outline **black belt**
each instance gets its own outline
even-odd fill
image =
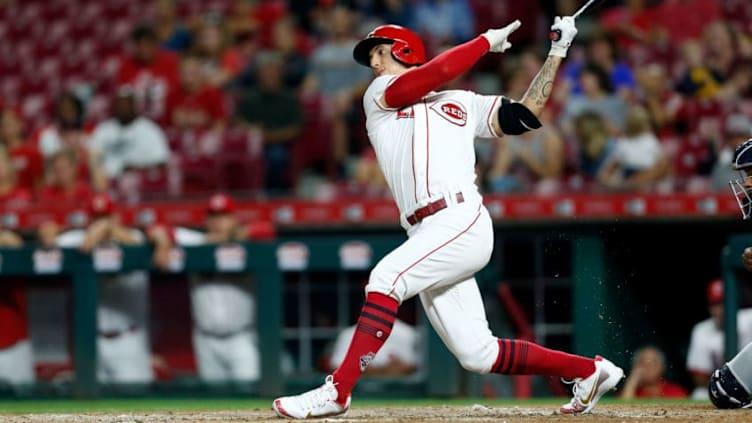
[[[139,327],[135,325],[131,325],[131,326],[124,330],[120,331],[98,331],[98,335],[104,338],[109,339],[113,339],[121,336],[124,334],[136,331],[136,329]]]
[[[205,336],[212,337],[220,339],[224,339],[229,338],[238,334],[239,333],[249,330],[253,328],[253,324],[245,325],[237,330],[229,332],[225,332],[219,333],[205,330],[197,326],[194,326],[195,330],[201,334]]]
[[[418,209],[411,215],[407,216],[406,220],[410,225],[414,225],[420,222],[427,217],[430,216],[447,207],[447,203],[445,197],[430,203],[425,206]],[[459,192],[455,194],[457,204],[458,203],[464,203],[464,198],[463,193]]]

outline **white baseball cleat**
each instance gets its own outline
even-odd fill
[[[590,376],[586,378],[577,378],[570,382],[574,384],[573,389],[573,397],[571,401],[560,408],[560,412],[564,414],[584,414],[589,413],[603,395],[609,391],[614,390],[624,376],[624,371],[610,361],[600,356],[596,356],[595,361],[595,372]]]
[[[333,376],[329,375],[322,386],[296,396],[282,397],[274,400],[272,408],[279,417],[294,419],[323,418],[326,417],[345,417],[349,410],[351,402],[351,396],[347,397],[346,403],[342,405],[337,402],[338,392],[333,380]]]

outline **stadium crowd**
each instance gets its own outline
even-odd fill
[[[119,201],[131,203],[156,198],[186,198],[223,190],[244,198],[287,196],[325,198],[389,196],[366,137],[360,100],[371,73],[351,59],[355,42],[379,22],[398,23],[414,29],[424,37],[430,55],[502,23],[520,19],[524,26],[514,34],[512,53],[486,56],[468,76],[451,83],[457,88],[471,88],[482,93],[500,91],[519,99],[544,57],[550,16],[572,14],[580,5],[572,0],[515,2],[495,0],[133,0],[85,1],[0,0],[0,144],[0,202],[7,207],[78,202],[105,190]],[[578,18],[580,36],[560,75],[552,106],[544,118],[545,130],[498,140],[478,140],[478,179],[483,191],[497,193],[583,191],[703,192],[725,189],[732,147],[752,134],[752,4],[744,0],[629,0],[607,2]]]

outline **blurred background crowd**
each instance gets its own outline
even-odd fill
[[[514,35],[511,53],[487,55],[469,74],[451,83],[455,87],[520,99],[544,59],[548,46],[548,29],[553,16],[573,14],[580,1],[422,0],[104,0],[0,0],[0,202],[8,207],[81,202],[105,190],[119,202],[132,203],[152,199],[204,197],[221,189],[240,198],[290,197],[324,199],[389,196],[365,134],[361,95],[371,78],[370,71],[352,61],[352,46],[372,28],[384,22],[408,26],[421,34],[431,55],[519,18],[524,24]],[[604,2],[578,19],[579,34],[560,75],[541,130],[517,137],[477,141],[478,183],[486,193],[529,193],[631,191],[659,193],[725,191],[731,154],[736,144],[752,135],[752,3],[745,0],[628,0]]]

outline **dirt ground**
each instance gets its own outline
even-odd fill
[[[700,405],[636,405],[604,405],[595,409],[591,415],[577,416],[561,415],[547,407],[489,407],[481,405],[467,406],[399,407],[377,407],[354,408],[346,418],[327,420],[339,422],[490,422],[496,423],[535,422],[566,422],[570,423],[583,422],[593,423],[604,422],[653,422],[688,423],[692,422],[713,423],[721,423],[752,422],[752,410],[717,410],[708,404]],[[179,422],[281,422],[271,410],[256,409],[251,411],[169,412],[129,414],[108,414],[96,413],[76,415],[63,414],[0,415],[0,422],[116,422],[120,423]]]

